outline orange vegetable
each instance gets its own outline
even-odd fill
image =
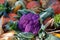
[[[13,10],[14,14],[15,13],[21,8],[21,5],[17,5],[19,6],[16,6]]]
[[[60,38],[60,33],[52,33],[53,35],[59,38]]]

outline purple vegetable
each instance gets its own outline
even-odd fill
[[[38,14],[28,13],[29,14],[24,14],[20,19],[18,23],[18,25],[19,29],[23,32],[30,32],[36,35],[37,34],[39,30],[41,25],[39,21],[39,15]]]

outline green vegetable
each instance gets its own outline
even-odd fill
[[[4,10],[4,5],[2,4],[0,4],[0,12]]]
[[[60,25],[60,14],[58,14],[54,16],[54,24],[57,29]]]
[[[41,40],[42,40],[46,37],[47,33],[46,34],[45,30],[47,26],[42,24],[41,27],[41,28],[38,34],[40,39]]]
[[[9,23],[4,26],[6,26],[6,30],[13,30],[17,31],[18,30],[17,26],[17,22],[10,21]]]
[[[60,23],[60,14],[58,14],[54,16],[54,22],[56,23]]]
[[[0,4],[0,16],[4,15],[2,14],[5,8],[3,4]]]
[[[9,6],[8,2],[4,3],[6,4],[0,4],[0,16],[5,15],[3,16],[8,16],[8,14],[11,10],[11,8]]]
[[[30,40],[35,37],[34,36],[32,33],[22,32],[20,33],[19,33],[15,35],[18,40]]]

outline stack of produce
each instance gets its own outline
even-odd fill
[[[0,40],[39,40],[37,39],[42,40],[60,40],[60,0],[54,0],[55,2],[55,3],[49,0],[44,1],[46,0],[0,0]],[[48,5],[49,4],[51,5]]]

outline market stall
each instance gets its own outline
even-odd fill
[[[0,0],[0,40],[60,40],[60,0]]]

